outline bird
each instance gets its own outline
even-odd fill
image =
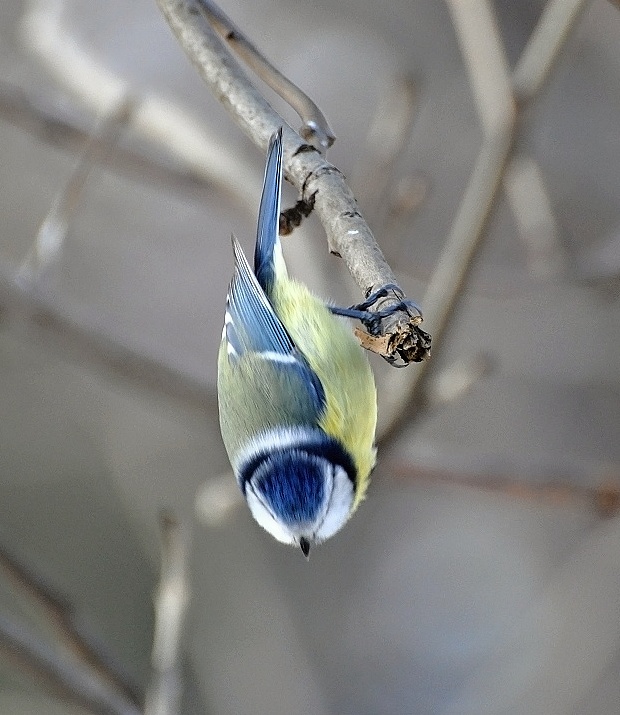
[[[232,238],[234,269],[227,296],[225,317],[218,357],[218,400],[221,434],[236,480],[255,520],[278,541],[298,547],[307,558],[311,547],[332,537],[342,528],[364,499],[376,460],[375,435],[377,416],[377,398],[373,374],[368,360],[345,317],[347,309],[336,309],[312,293],[307,286],[288,276],[278,233],[282,182],[282,127],[270,137],[258,220],[253,270],[234,234]]]

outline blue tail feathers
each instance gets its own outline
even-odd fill
[[[282,127],[270,137],[262,196],[260,206],[254,260],[254,271],[260,285],[268,295],[276,277],[275,252],[280,250],[279,245],[279,227],[280,201],[282,174]]]

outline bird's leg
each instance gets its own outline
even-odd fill
[[[401,289],[396,284],[386,284],[376,291],[372,293],[362,302],[347,308],[329,306],[331,313],[341,316],[360,320],[367,329],[369,333],[375,335],[380,331],[380,321],[398,311],[405,311],[409,313],[413,310],[421,317],[422,313],[418,305],[413,301],[406,299]],[[391,291],[399,301],[384,310],[374,311],[369,310],[378,300],[388,297]]]

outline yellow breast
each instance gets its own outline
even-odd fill
[[[365,495],[376,458],[374,439],[377,417],[376,389],[371,369],[367,358],[344,319],[336,316],[302,284],[286,278],[277,281],[271,297],[275,310],[295,343],[319,378],[325,391],[326,409],[319,425],[326,433],[340,441],[352,457],[358,472],[355,498],[353,510],[357,507]]]

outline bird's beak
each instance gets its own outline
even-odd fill
[[[307,538],[301,537],[299,541],[300,549],[301,547],[302,552],[307,559],[309,558],[310,546],[310,542]]]

